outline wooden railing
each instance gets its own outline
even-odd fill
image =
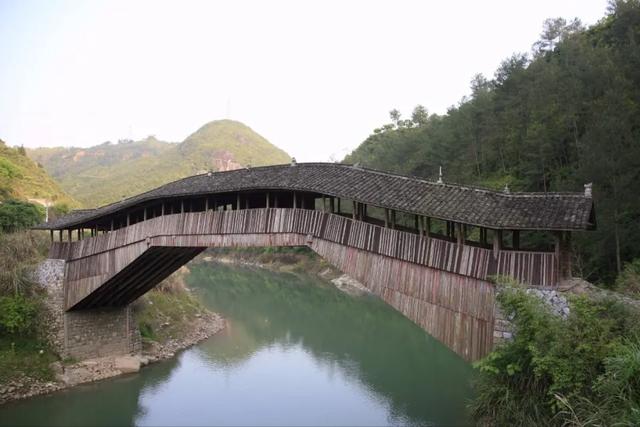
[[[205,235],[244,234],[263,234],[294,233],[324,240],[382,255],[478,279],[486,279],[494,275],[507,275],[529,285],[549,287],[558,284],[558,262],[554,252],[537,252],[502,250],[494,252],[490,249],[471,246],[387,228],[320,211],[284,208],[262,208],[232,211],[212,211],[174,214],[157,217],[102,235],[74,242],[53,242],[49,257],[76,260],[147,240],[148,245],[171,246],[172,236],[201,236],[201,238],[188,240],[188,244],[194,246],[207,246]]]

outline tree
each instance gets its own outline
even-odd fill
[[[0,231],[5,232],[13,232],[30,227],[42,221],[44,217],[43,209],[33,204],[16,200],[9,200],[0,204]]]
[[[428,119],[428,113],[427,109],[423,106],[421,105],[417,105],[414,109],[412,113],[411,120],[415,125],[420,126],[424,125],[427,123]]]
[[[557,44],[570,34],[584,29],[581,22],[578,18],[574,18],[572,21],[568,22],[563,18],[549,18],[544,21],[543,26],[543,30],[540,36],[540,40],[533,44],[534,52],[539,53],[549,52],[553,51]]]
[[[401,114],[398,110],[394,108],[395,109],[391,110],[389,114],[392,121],[396,126],[398,126],[401,118]]]

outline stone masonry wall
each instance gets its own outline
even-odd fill
[[[552,289],[528,288],[526,292],[539,298],[548,306],[553,314],[565,318],[569,315],[570,309],[567,299],[562,294],[556,290]],[[494,338],[493,343],[494,347],[498,346],[506,341],[511,340],[513,336],[514,326],[510,318],[505,315],[498,302],[496,300],[494,330],[493,336]]]
[[[47,293],[46,305],[47,309],[43,321],[44,326],[43,333],[54,350],[63,357],[72,357],[79,360],[107,356],[121,355],[140,352],[141,346],[141,337],[131,307],[125,307],[85,310],[81,310],[69,312],[64,312],[64,291],[63,287],[64,267],[64,260],[47,259],[38,265],[34,273],[34,279],[46,289]]]

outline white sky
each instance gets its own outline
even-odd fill
[[[407,117],[416,104],[423,104],[430,112],[443,113],[468,93],[471,77],[480,71],[490,78],[501,61],[515,52],[528,52],[540,33],[543,20],[550,17],[578,18],[591,25],[605,15],[607,0],[453,1],[199,1],[50,1],[0,0],[0,138],[12,145],[39,146],[89,146],[125,138],[139,139],[152,134],[163,140],[179,142],[209,120],[229,118],[241,121],[301,161],[327,161],[332,155],[339,160],[362,141],[377,127],[388,122],[388,111],[397,107]]]

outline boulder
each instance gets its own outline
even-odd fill
[[[123,373],[130,373],[139,372],[141,364],[139,359],[134,356],[122,356],[116,358],[114,362],[114,367],[118,370]]]

